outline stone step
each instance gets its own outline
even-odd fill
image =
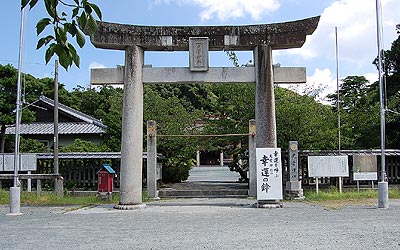
[[[235,189],[227,190],[178,190],[170,189],[172,190],[165,189],[163,189],[159,191],[159,197],[162,198],[244,198],[248,196],[248,192],[247,189],[239,189],[233,190]]]
[[[187,182],[168,184],[165,185],[159,189],[159,197],[162,198],[243,198],[248,196],[248,184],[229,181],[185,181]]]

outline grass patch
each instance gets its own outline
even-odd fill
[[[377,205],[378,193],[378,189],[372,190],[362,190],[358,193],[356,189],[344,190],[341,195],[338,189],[334,187],[327,190],[320,191],[318,194],[314,191],[305,191],[305,201],[312,203],[321,205],[331,209],[339,209],[346,206],[355,205]],[[389,189],[389,199],[400,199],[400,192],[399,188]]]
[[[115,193],[112,198],[112,200],[104,199],[100,199],[95,196],[72,196],[70,195],[58,196],[51,193],[44,193],[38,196],[33,192],[21,192],[21,205],[34,206],[64,206],[77,205],[82,207],[87,206],[101,204],[115,204],[119,202],[119,194]],[[6,190],[0,190],[0,205],[8,205],[10,201],[9,200],[9,192]],[[146,192],[143,192],[143,202],[148,200]]]
[[[358,193],[357,190],[350,189],[352,190],[346,190],[341,193],[343,194],[340,194],[339,190],[336,188],[331,188],[328,190],[324,190],[319,192],[318,194],[314,191],[305,191],[305,196],[307,200],[314,201],[338,200],[361,199],[365,199],[378,198],[378,191],[377,189],[373,190],[362,190]],[[390,189],[389,192],[389,198],[395,199],[399,199],[400,197],[400,190],[396,188],[394,189]]]

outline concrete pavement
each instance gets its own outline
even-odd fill
[[[177,199],[175,200],[164,200],[148,203],[146,209],[129,211],[113,210],[110,205],[106,205],[74,210],[74,207],[21,207],[22,216],[12,217],[4,215],[8,212],[8,206],[0,206],[0,249],[400,249],[400,200],[390,200],[390,209],[378,209],[374,206],[357,205],[334,210],[303,202],[285,202],[283,209],[255,209],[250,206],[256,201],[248,199]]]

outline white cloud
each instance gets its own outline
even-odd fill
[[[97,62],[93,62],[89,64],[89,69],[94,68],[106,68],[105,65],[102,64]]]
[[[216,17],[221,21],[225,21],[229,19],[235,18],[239,18],[248,15],[254,20],[259,20],[263,15],[271,13],[277,10],[280,6],[277,0],[230,0],[229,1],[223,0],[154,0],[155,4],[159,4],[163,2],[169,4],[169,3],[186,4],[199,5],[202,9],[200,16],[201,20],[204,21],[209,20]]]
[[[330,104],[326,97],[329,94],[334,94],[337,90],[337,79],[335,75],[331,70],[327,68],[323,69],[316,68],[313,75],[307,77],[307,84],[288,85],[290,86],[280,85],[283,87],[287,87],[292,90],[300,94],[315,95],[317,100],[325,104]],[[371,83],[376,82],[378,78],[377,73],[368,73],[363,76]],[[339,85],[341,85],[343,79],[339,79]]]
[[[300,49],[289,50],[287,53],[300,55],[306,59],[318,57],[329,58],[335,58],[335,27],[338,27],[339,59],[353,64],[356,68],[361,69],[366,65],[370,66],[373,59],[377,53],[376,42],[376,9],[374,0],[338,0],[324,10],[322,14],[318,28],[313,35],[308,37],[304,46]],[[396,0],[387,0],[382,2],[382,15],[385,33],[384,36],[386,50],[389,49],[391,42],[396,39],[395,24],[400,22],[399,12],[400,8],[400,1]]]
[[[312,76],[307,77],[307,83],[305,87],[307,88],[307,85],[311,87],[317,91],[319,92],[318,98],[320,101],[327,102],[326,97],[329,94],[334,93],[337,89],[337,80],[336,76],[332,73],[330,69],[322,69],[317,68]]]
[[[369,83],[373,83],[379,80],[378,73],[379,72],[374,72],[376,73],[368,73],[363,76],[369,81]]]

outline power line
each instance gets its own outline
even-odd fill
[[[44,66],[55,66],[55,64],[49,63],[48,64],[36,62],[28,62],[24,61],[23,64],[37,65]],[[0,59],[0,62],[14,63],[18,63],[18,61],[12,60],[6,60]]]
[[[239,136],[246,136],[255,135],[252,133],[245,133],[241,134],[201,134],[195,135],[191,134],[185,135],[157,135],[157,137],[222,137]]]

